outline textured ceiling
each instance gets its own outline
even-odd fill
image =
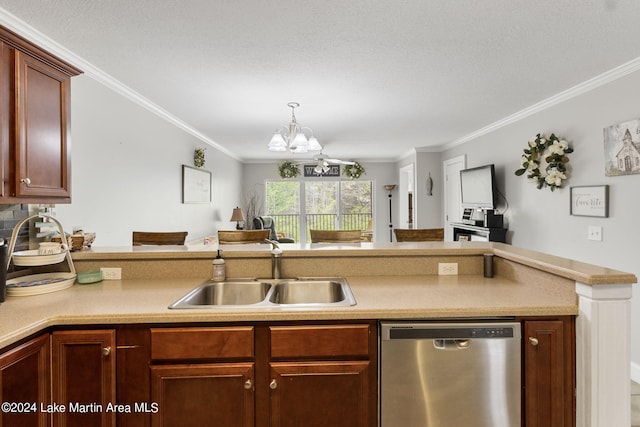
[[[395,160],[417,147],[440,147],[634,59],[640,57],[640,2],[636,0],[417,0],[395,1],[373,0],[135,0],[88,1],[84,0],[2,0],[0,7],[170,113],[245,161],[288,157],[267,152],[266,145],[277,126],[290,120],[289,101],[301,103],[296,113],[299,124],[311,127],[330,157],[361,160]]]

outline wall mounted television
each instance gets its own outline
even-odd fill
[[[495,169],[493,164],[462,170],[460,171],[461,193],[461,205],[464,208],[479,209],[495,209],[497,205],[497,192],[495,176]]]

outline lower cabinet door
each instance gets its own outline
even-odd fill
[[[53,331],[52,336],[52,377],[53,385],[52,401],[53,425],[68,427],[104,427],[115,426],[116,411],[115,352],[115,330],[74,330],[72,331]],[[64,405],[63,411],[59,405]]]
[[[571,337],[574,336],[572,322],[568,320],[536,320],[524,322],[524,383],[525,427],[569,427],[575,425],[575,372],[573,368],[574,356],[572,352],[575,345]]]
[[[157,405],[158,412],[152,415],[152,427],[200,427],[205,426],[228,427],[250,427],[254,425],[254,363],[216,363],[214,364],[168,365],[151,366],[151,405]]]
[[[23,427],[46,427],[50,425],[50,414],[44,410],[50,402],[50,368],[49,333],[43,335],[0,355],[0,401],[3,405],[0,415],[0,426]]]
[[[271,427],[278,427],[366,427],[375,426],[375,414],[370,413],[370,361],[355,361],[335,362],[295,362],[271,363],[269,388],[271,393]]]

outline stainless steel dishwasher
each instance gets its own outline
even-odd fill
[[[520,324],[515,322],[479,321],[475,322],[380,322],[380,427],[521,427],[521,341]]]

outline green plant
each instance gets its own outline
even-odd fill
[[[196,148],[194,152],[194,166],[200,168],[198,167],[203,167],[205,164],[205,152],[206,148]]]

